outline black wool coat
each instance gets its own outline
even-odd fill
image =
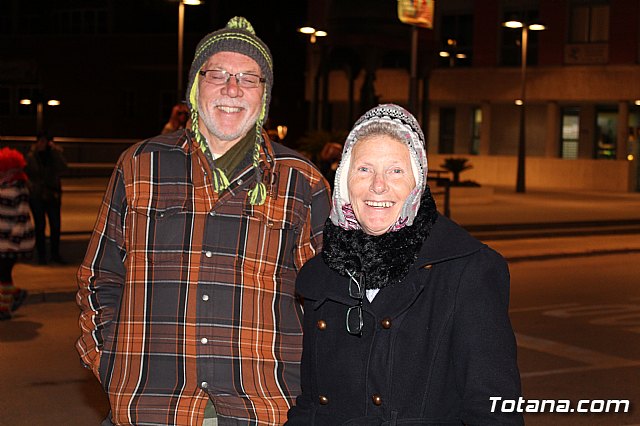
[[[349,296],[348,287],[349,279],[330,269],[319,255],[307,262],[298,275],[296,289],[304,299],[304,345],[301,370],[302,393],[289,413],[287,425],[476,425],[523,424],[521,413],[500,413],[500,402],[492,409],[491,396],[517,401],[521,393],[519,373],[516,360],[516,343],[508,315],[509,295],[509,272],[504,258],[446,218],[439,216],[410,271],[400,284],[383,288],[371,303],[365,298],[363,305],[364,323],[361,336],[350,335],[346,329],[346,311],[359,302]]]

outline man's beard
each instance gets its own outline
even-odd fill
[[[254,127],[260,113],[260,109],[258,108],[253,116],[247,116],[241,123],[236,131],[231,133],[224,133],[217,125],[214,119],[208,114],[206,109],[202,108],[200,104],[200,116],[202,119],[205,126],[210,134],[222,141],[233,141],[245,136],[253,126]],[[226,101],[224,105],[241,107],[245,109],[245,112],[248,109],[246,103],[242,102],[231,105]],[[214,106],[219,104],[214,102]]]

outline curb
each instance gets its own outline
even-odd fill
[[[518,256],[505,256],[505,260],[509,263],[517,263],[529,261],[541,261],[565,258],[572,258],[591,257],[611,255],[628,254],[640,253],[640,248],[630,248],[626,249],[617,249],[595,250],[580,252],[566,252],[546,253]],[[64,302],[75,301],[77,290],[49,290],[44,289],[40,290],[30,290],[24,304],[59,303]]]
[[[630,248],[628,249],[617,249],[595,250],[580,252],[543,253],[543,254],[526,255],[520,256],[505,256],[505,260],[509,263],[515,263],[527,261],[550,260],[565,258],[571,258],[590,257],[610,255],[627,254],[640,253],[640,248]]]
[[[72,291],[52,290],[53,291],[43,290],[30,290],[24,303],[25,304],[55,303],[75,301],[76,295],[76,290]]]

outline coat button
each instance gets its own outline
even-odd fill
[[[376,394],[372,395],[372,400],[374,404],[374,405],[378,406],[382,405],[382,398],[380,395]]]
[[[426,264],[423,268],[428,270],[432,268],[434,266],[431,264],[427,265]]]
[[[326,321],[322,320],[318,320],[317,323],[317,328],[320,330],[325,330],[327,328],[327,324]]]
[[[391,328],[392,323],[391,319],[387,317],[387,318],[382,319],[381,324],[384,329],[388,329]]]
[[[327,405],[329,402],[328,398],[326,396],[322,395],[319,396],[319,401],[320,405]]]

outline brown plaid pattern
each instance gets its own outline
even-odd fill
[[[302,348],[302,310],[293,293],[297,270],[320,249],[323,224],[329,212],[329,187],[316,168],[297,154],[277,144],[266,143],[260,159],[269,196],[264,205],[252,206],[246,194],[255,184],[254,170],[249,166],[231,181],[230,187],[219,195],[212,190],[209,164],[187,131],[157,137],[137,144],[122,155],[111,178],[85,258],[78,272],[81,336],[76,345],[84,363],[95,372],[109,397],[114,424],[149,425],[201,425],[207,398],[212,397],[221,425],[283,425],[287,411],[299,393],[299,365]]]

